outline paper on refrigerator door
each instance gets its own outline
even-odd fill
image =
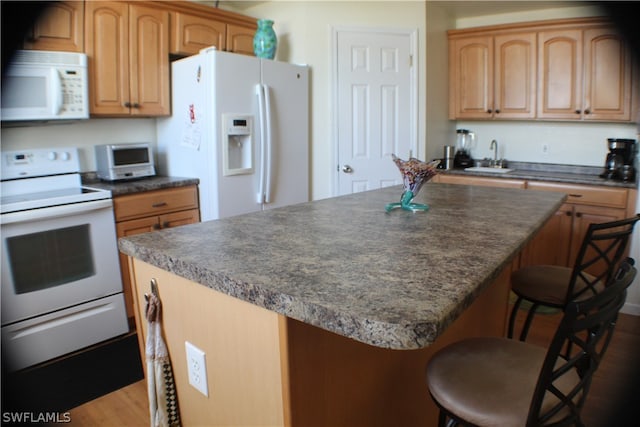
[[[201,130],[200,125],[197,119],[196,108],[194,104],[190,104],[186,113],[187,117],[185,118],[181,141],[181,146],[183,146],[198,151],[200,150],[201,138],[202,133]]]

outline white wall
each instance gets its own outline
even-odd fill
[[[425,117],[425,58],[424,51],[426,42],[425,1],[313,1],[274,1],[262,2],[237,10],[247,15],[272,19],[279,41],[276,60],[308,64],[311,70],[311,166],[312,199],[319,199],[332,196],[336,167],[334,163],[335,143],[332,136],[332,70],[331,27],[338,26],[367,28],[418,29],[419,72],[418,92],[419,118]],[[420,146],[418,156],[424,156],[425,121],[419,119],[418,140]]]
[[[0,148],[4,151],[28,148],[39,148],[62,147],[70,146],[79,148],[81,167],[81,172],[90,172],[96,170],[93,146],[98,144],[132,142],[150,142],[155,146],[156,136],[155,119],[137,119],[89,119],[66,124],[51,124],[26,127],[16,127],[2,128],[0,136]]]
[[[453,145],[456,126],[456,122],[448,120],[448,101],[449,97],[448,78],[448,47],[447,30],[455,27],[455,20],[451,17],[446,9],[440,6],[439,2],[428,1],[426,11],[427,32],[426,51],[421,53],[426,57],[426,113],[425,120],[426,124],[425,149],[425,159],[439,158],[443,157],[443,145]]]

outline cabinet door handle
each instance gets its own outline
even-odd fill
[[[571,193],[570,192],[569,197],[580,198],[584,196],[581,194]]]
[[[578,212],[576,212],[576,217],[580,218],[581,216],[582,218],[582,213]]]
[[[496,109],[495,112],[497,114],[501,113],[500,112],[500,109]]]
[[[170,222],[166,221],[168,222],[164,222],[162,225],[162,228],[169,228],[170,226]]]
[[[131,108],[132,104],[128,101],[124,103],[124,106],[128,108]]]
[[[568,211],[564,214],[567,216],[572,216],[572,212],[570,211]]]
[[[487,113],[491,114],[489,113],[492,113],[492,109],[488,109],[487,112]]]
[[[581,114],[581,110],[578,109],[576,110],[575,111],[576,114]]]
[[[159,223],[157,223],[153,225],[153,229],[156,230],[162,229],[161,228],[161,227]]]
[[[162,207],[167,206],[167,202],[158,202],[160,203],[156,203],[152,204],[153,209],[154,208],[158,208]]]
[[[138,109],[140,108],[140,104],[139,103],[135,103],[131,106],[134,106],[132,107]]]
[[[583,112],[586,114],[590,114],[591,113],[590,109],[587,109]]]

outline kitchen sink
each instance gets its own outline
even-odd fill
[[[464,169],[465,171],[476,172],[501,173],[507,173],[512,171],[515,169],[508,168],[486,167],[478,166],[476,167],[469,167]]]

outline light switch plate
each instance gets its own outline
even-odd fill
[[[186,354],[188,374],[189,384],[191,385],[203,394],[203,395],[208,396],[208,391],[206,367],[205,353],[200,349],[189,342],[185,341]]]

